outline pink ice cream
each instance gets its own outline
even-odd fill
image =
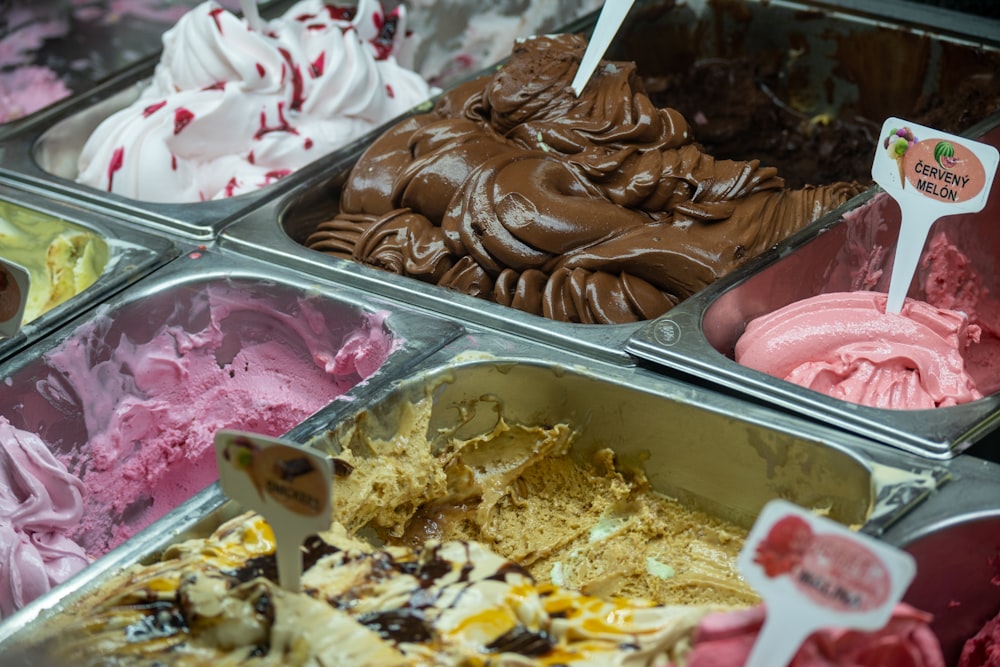
[[[69,90],[52,69],[34,64],[35,52],[42,47],[45,40],[64,36],[70,27],[67,19],[49,8],[44,17],[19,3],[4,7],[4,16],[0,17],[0,123],[9,122],[30,114],[70,94]]]
[[[734,348],[737,363],[842,400],[878,408],[901,409],[919,409],[951,406],[983,397],[966,368],[966,357],[971,346],[979,341],[981,330],[962,312],[937,308],[921,301],[907,300],[899,314],[885,313],[886,297],[884,293],[862,291],[824,294],[797,302],[751,321]]]
[[[981,331],[979,343],[970,347],[967,356],[967,368],[982,393],[989,394],[1000,389],[1000,301],[992,293],[980,274],[974,269],[973,262],[954,244],[950,242],[946,231],[940,231],[932,237],[918,267],[918,278],[927,302],[938,308],[961,311],[967,314],[971,323],[979,327]]]
[[[965,643],[959,660],[958,667],[1000,667],[1000,613],[981,628],[979,632]]]
[[[70,474],[36,435],[15,428],[0,415],[0,619],[8,616],[25,604],[84,568],[90,562],[82,548],[68,536],[78,527],[82,514],[84,485],[78,478]]]
[[[68,87],[61,81],[53,70],[44,67],[30,66],[18,69],[12,72],[0,72],[0,123],[12,121],[35,112],[70,94]]]
[[[217,479],[213,440],[218,429],[231,428],[279,436],[377,370],[399,342],[382,328],[383,315],[371,316],[364,327],[339,341],[330,334],[322,317],[306,299],[299,302],[296,316],[274,311],[266,302],[243,295],[238,287],[214,284],[195,297],[192,316],[173,317],[150,337],[140,335],[134,340],[116,328],[114,317],[99,316],[44,356],[54,375],[39,383],[38,390],[53,402],[67,405],[85,417],[87,444],[62,456],[69,469],[80,476],[86,486],[83,519],[74,534],[92,556],[102,555]]]
[[[820,631],[809,636],[788,667],[944,667],[945,663],[938,640],[929,626],[931,616],[904,604],[899,604],[887,624],[880,630],[868,632],[842,629]],[[711,614],[702,620],[695,633],[692,651],[687,655],[685,667],[737,667],[744,664],[763,624],[766,614],[765,609],[760,606],[744,610]]]
[[[163,38],[163,53],[151,83],[136,102],[106,119],[90,136],[80,156],[78,182],[134,199],[161,202],[193,202],[230,197],[266,186],[372,130],[429,98],[435,92],[419,75],[400,65],[397,58],[407,39],[405,12],[401,7],[386,15],[376,0],[361,0],[357,8],[327,6],[320,0],[302,0],[280,17],[256,26],[208,1],[188,12]]]

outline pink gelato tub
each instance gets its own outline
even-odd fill
[[[2,441],[0,508],[10,529],[0,590],[0,617],[115,548],[216,481],[213,439],[218,428],[233,428],[280,437],[328,405],[388,379],[457,334],[458,328],[394,306],[360,299],[357,295],[225,253],[192,252],[0,367],[0,437]]]
[[[986,438],[1000,423],[1000,319],[1000,274],[996,269],[996,258],[1000,253],[1000,226],[993,223],[1000,214],[1000,188],[994,186],[984,211],[940,219],[932,228],[908,296],[941,307],[965,312],[982,333],[965,356],[965,367],[983,397],[947,407],[919,409],[876,408],[836,398],[737,363],[734,359],[735,346],[751,320],[798,301],[828,293],[862,291],[886,292],[900,223],[899,207],[886,194],[879,194],[842,216],[830,215],[642,329],[629,341],[629,352],[675,371],[684,372],[810,417],[925,456],[948,459],[978,442],[977,450],[996,459],[997,438]],[[1000,113],[968,133],[992,145],[1000,144]]]
[[[885,534],[886,540],[910,553],[916,561],[917,574],[904,595],[904,601],[933,614],[932,628],[940,640],[946,664],[950,667],[957,666],[966,643],[1000,613],[1000,465],[961,455],[948,463],[956,482],[944,486],[929,500],[904,517]],[[988,634],[978,647],[970,647],[970,654],[978,654],[981,661],[991,642],[994,653],[998,648],[994,622],[992,639]],[[970,661],[965,664],[978,665],[995,663]]]

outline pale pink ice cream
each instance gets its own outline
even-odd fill
[[[1000,389],[1000,301],[993,294],[971,260],[950,240],[946,231],[940,231],[932,237],[918,267],[918,279],[923,292],[923,299],[935,307],[965,312],[969,317],[970,323],[979,327],[981,331],[979,343],[971,346],[966,357],[967,368],[982,393],[990,394]]]
[[[431,97],[435,91],[417,74],[401,65],[397,58],[407,41],[405,10],[401,7],[386,15],[376,0],[361,0],[356,9],[326,5],[320,0],[302,0],[280,17],[256,26],[208,1],[189,11],[163,38],[163,53],[151,82],[135,103],[105,119],[93,132],[80,154],[78,182],[140,201],[193,202],[230,197],[262,188],[374,129]]]
[[[867,631],[837,629],[821,630],[811,635],[803,644],[788,667],[944,667],[945,663],[938,640],[929,626],[930,615],[900,603],[887,623],[881,630]],[[744,610],[711,614],[702,619],[695,633],[692,650],[686,657],[683,667],[737,667],[744,664],[763,624],[766,614],[765,608],[759,606]]]
[[[0,415],[0,620],[8,616],[25,604],[84,568],[90,562],[82,548],[68,536],[78,527],[83,511],[84,483],[68,472],[36,435],[13,427],[4,417]]]
[[[743,365],[842,400],[873,407],[895,409],[919,409],[951,406],[983,397],[966,368],[966,355],[971,345],[978,342],[981,331],[963,312],[936,308],[924,302],[908,299],[899,314],[885,313],[885,293],[860,291],[823,294],[796,302],[751,321],[735,346],[735,360]]]
[[[65,36],[69,28],[68,19],[49,8],[43,16],[16,1],[9,6],[5,6],[0,21],[0,123],[10,122],[34,112],[70,94],[69,90],[54,70],[34,63],[36,53],[48,39]]]

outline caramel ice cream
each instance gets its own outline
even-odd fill
[[[428,540],[478,541],[525,568],[536,580],[604,596],[642,597],[663,604],[752,604],[759,599],[737,572],[735,564],[746,530],[654,492],[641,470],[617,470],[613,451],[597,450],[592,460],[580,461],[571,453],[575,432],[563,423],[549,427],[516,425],[500,420],[492,431],[468,440],[452,440],[438,453],[427,440],[430,407],[420,404],[412,408],[398,433],[386,441],[356,437],[337,459],[353,471],[335,484],[335,509],[352,533],[371,528],[387,543],[417,548]]]
[[[517,43],[508,62],[495,73],[454,88],[440,99],[433,111],[405,119],[376,140],[355,165],[342,191],[339,214],[319,224],[304,243],[310,248],[450,288],[537,315],[561,321],[606,324],[652,319],[862,190],[855,182],[787,190],[777,170],[754,161],[716,160],[697,144],[687,120],[675,109],[653,105],[632,62],[603,62],[578,98],[569,87],[587,45],[580,35],[534,37]]]

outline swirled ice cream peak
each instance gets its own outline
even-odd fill
[[[430,97],[434,90],[418,75],[401,65],[398,58],[406,40],[406,15],[402,5],[386,14],[377,0],[362,0],[356,8],[328,5],[319,0],[301,0],[280,17],[262,22],[260,31],[252,28],[248,21],[208,1],[189,11],[163,38],[163,52],[151,82],[134,103],[105,119],[90,136],[79,158],[78,182],[130,198],[160,202],[193,202],[231,197],[264,187],[357,138]]]

